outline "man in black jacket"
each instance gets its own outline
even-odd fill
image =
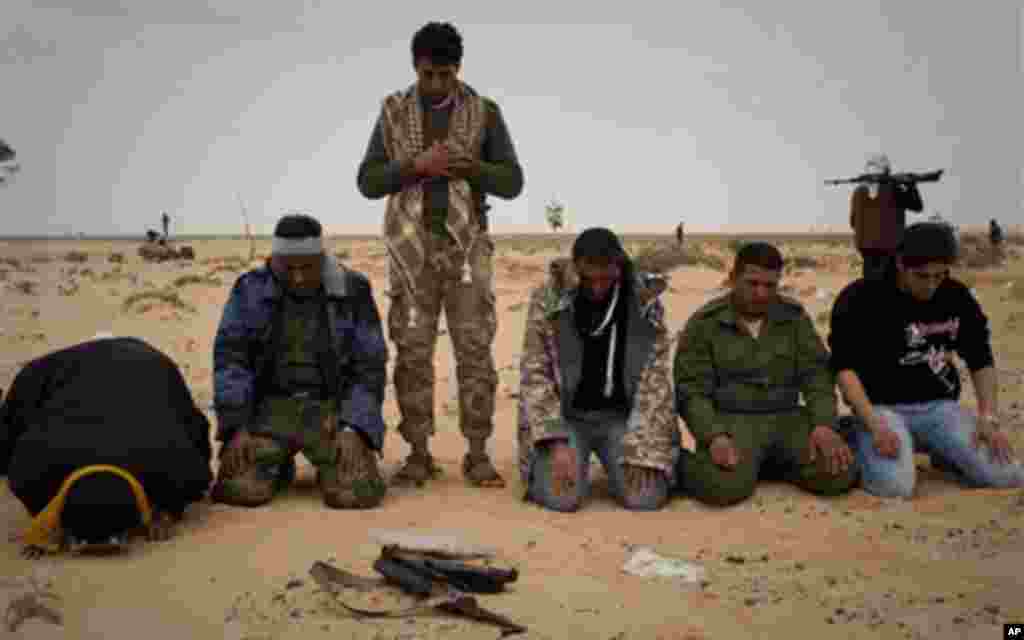
[[[1013,461],[1013,452],[1005,432],[1000,429],[997,370],[990,342],[990,328],[983,310],[966,285],[950,276],[950,268],[956,258],[954,239],[943,224],[921,223],[907,229],[897,254],[896,269],[886,281],[856,280],[839,294],[832,311],[830,336],[831,364],[843,395],[857,417],[847,435],[861,468],[864,488],[870,493],[888,497],[912,497],[915,484],[914,451],[929,452],[933,465],[952,472],[967,485],[975,487],[1024,487],[1024,468]],[[977,417],[960,407],[961,380],[953,355],[963,358],[977,394]]]
[[[166,355],[135,337],[95,339],[50,353],[27,364],[16,377],[0,410],[0,475],[7,475],[10,489],[34,518],[25,536],[26,555],[37,556],[44,551],[70,548],[77,543],[121,545],[133,529],[144,526],[152,540],[169,537],[172,524],[181,519],[188,504],[202,499],[212,479],[209,421],[196,406],[177,365]]]

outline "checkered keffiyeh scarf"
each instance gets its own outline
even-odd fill
[[[384,236],[389,256],[401,277],[401,285],[415,302],[415,280],[427,261],[424,233],[429,233],[423,224],[424,190],[422,181],[411,185],[388,198],[384,222]],[[422,101],[414,85],[385,98],[383,106],[382,129],[385,147],[391,160],[402,162],[413,159],[425,150]],[[446,143],[454,153],[473,158],[479,157],[486,116],[484,100],[465,84],[459,83],[450,99],[454,102]],[[446,227],[467,261],[480,231],[474,215],[474,205],[470,185],[466,180],[450,179],[449,184],[449,202]]]

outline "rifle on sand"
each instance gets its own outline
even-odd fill
[[[367,617],[404,617],[427,611],[431,609],[457,615],[499,627],[502,636],[524,633],[527,629],[505,617],[481,607],[476,599],[469,593],[498,593],[504,590],[506,584],[518,580],[517,570],[485,567],[427,554],[402,550],[396,546],[385,546],[373,567],[384,580],[357,576],[321,562],[315,563],[310,573],[323,589],[334,594],[340,604],[354,614]],[[378,590],[388,585],[398,586],[402,592],[416,597],[416,603],[410,607],[394,609],[369,609],[348,604],[339,597],[339,588],[355,589],[359,591]]]
[[[825,184],[831,186],[845,184],[852,184],[856,183],[865,184],[873,184],[893,183],[906,184],[938,182],[944,173],[944,169],[922,173],[906,172],[901,173],[883,174],[874,173],[864,174],[851,178],[835,179],[825,180]]]

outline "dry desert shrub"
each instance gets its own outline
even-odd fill
[[[237,256],[225,256],[227,257],[212,258],[201,261],[201,264],[208,265],[213,265],[207,272],[204,277],[211,277],[218,273],[226,272],[229,273],[239,273],[249,268],[249,262],[246,260]]]
[[[531,238],[515,240],[510,250],[517,251],[521,254],[531,256],[540,253],[554,252],[555,253],[562,253],[563,249],[563,240],[556,238]]]
[[[67,282],[58,283],[58,294],[62,296],[71,296],[79,292],[80,286],[77,281],[71,280]]]
[[[802,254],[795,254],[788,262],[787,267],[794,269],[814,269],[822,266],[822,261],[818,258],[810,255]]]
[[[687,264],[693,266],[703,266],[715,271],[723,272],[728,270],[728,262],[724,257],[712,251],[706,245],[698,244],[687,248],[687,253],[689,261]]]
[[[89,257],[88,253],[72,250],[65,255],[64,260],[66,262],[82,263],[87,261]]]
[[[993,249],[982,245],[967,245],[961,247],[959,261],[961,265],[970,269],[984,269],[997,266],[1005,262],[1000,252]]]
[[[644,246],[634,250],[627,250],[632,257],[635,266],[638,271],[657,273],[665,273],[690,262],[686,253],[680,246]]]
[[[48,264],[53,262],[53,257],[48,255],[35,255],[30,258],[30,262],[34,264]]]
[[[736,237],[728,241],[726,245],[729,251],[736,253],[745,245],[752,240],[749,239]]]
[[[206,278],[212,278],[219,273],[239,273],[247,269],[247,265],[231,263],[232,264],[223,264],[217,265],[208,270],[204,276]]]
[[[14,283],[10,286],[16,291],[25,295],[38,295],[38,283],[31,281],[23,280]]]
[[[177,291],[166,289],[164,290],[157,290],[138,292],[127,297],[122,304],[122,310],[126,312],[133,310],[133,308],[139,312],[143,312],[147,311],[157,304],[161,303],[169,305],[173,308],[195,313],[196,309],[181,298]],[[150,304],[144,304],[148,301],[152,301]]]
[[[1024,301],[1024,281],[1018,280],[1014,280],[1009,290],[1009,296],[1012,300],[1019,301]]]
[[[201,275],[189,274],[190,275],[181,276],[175,279],[172,284],[172,287],[179,288],[189,285],[196,284],[200,284],[210,286],[219,286],[223,283],[220,279],[212,277],[210,274]]]
[[[11,267],[15,270],[19,270],[22,269],[22,265],[21,261],[15,258],[5,257],[0,257],[0,264],[6,265]]]
[[[130,272],[126,273],[119,268],[121,267],[116,267],[110,271],[99,274],[98,279],[102,282],[111,282],[125,280],[132,281],[133,284],[137,283],[139,279],[138,275]]]
[[[207,265],[235,264],[243,266],[248,265],[248,260],[239,256],[231,255],[226,256],[217,256],[208,258],[201,260],[201,264]]]
[[[115,263],[119,264],[124,262],[124,257],[123,253],[115,252],[108,255],[107,261],[111,263]]]
[[[696,245],[680,247],[674,244],[660,247],[654,246],[646,247],[634,255],[633,260],[638,270],[656,273],[667,273],[681,266],[691,266],[704,265],[716,270],[723,270],[726,262],[718,256],[704,252],[702,245]]]

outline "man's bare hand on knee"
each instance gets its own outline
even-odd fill
[[[577,454],[575,449],[565,442],[557,442],[550,445],[552,490],[555,495],[559,496],[575,490],[578,481],[577,474]]]
[[[1012,446],[1005,432],[1000,430],[998,419],[988,416],[983,416],[978,420],[978,424],[972,438],[972,444],[976,450],[982,443],[988,446],[993,460],[998,464],[1009,464],[1013,459],[1014,455]]]
[[[227,477],[233,477],[241,473],[255,462],[256,441],[247,429],[240,429],[234,435],[220,456],[220,468],[223,475]]]
[[[900,440],[898,435],[889,427],[888,422],[884,415],[874,413],[865,421],[867,426],[872,435],[872,438],[876,452],[881,456],[888,458],[898,458],[900,453]]]
[[[710,453],[712,461],[721,468],[728,470],[734,469],[740,462],[741,458],[738,450],[735,446],[731,437],[724,435],[718,435],[712,441],[710,447]]]
[[[653,492],[656,488],[658,479],[661,472],[656,469],[626,464],[624,467],[624,481],[627,490],[634,494],[645,494]]]
[[[820,458],[822,463],[830,475],[839,475],[846,472],[853,463],[854,456],[852,452],[840,436],[830,426],[822,425],[817,427],[811,432],[809,440],[809,448],[810,462],[816,462]]]
[[[146,529],[146,536],[147,540],[153,542],[166,541],[173,537],[176,523],[176,519],[168,513],[164,511],[156,511],[150,523]]]

